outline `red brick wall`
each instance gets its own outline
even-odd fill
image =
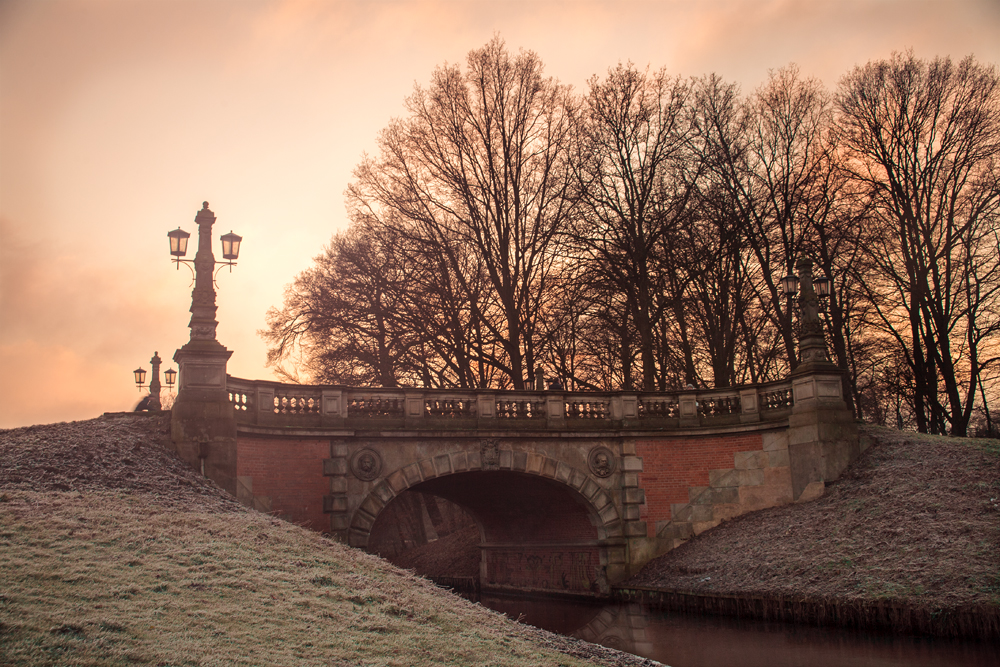
[[[647,440],[636,442],[636,452],[643,462],[643,472],[639,473],[639,485],[645,492],[645,504],[641,506],[640,518],[648,522],[650,536],[655,534],[655,522],[671,520],[671,504],[689,502],[689,487],[709,485],[709,471],[713,469],[730,469],[734,467],[734,454],[738,452],[763,450],[763,445],[761,433],[697,438]]]
[[[570,550],[526,547],[515,550],[491,549],[486,550],[487,578],[486,584],[490,585],[534,590],[586,592],[598,590],[597,579],[600,561],[599,550],[595,547],[577,547]]]
[[[237,477],[252,477],[252,491],[255,497],[270,497],[272,511],[283,518],[319,531],[329,531],[329,517],[323,513],[323,496],[330,494],[330,481],[323,476],[323,459],[330,458],[329,439],[286,439],[239,436],[237,443]]]

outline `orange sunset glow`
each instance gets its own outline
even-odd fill
[[[362,156],[375,150],[378,132],[403,111],[403,100],[442,63],[463,63],[467,53],[499,34],[511,51],[530,49],[541,57],[547,74],[584,92],[589,78],[625,61],[687,77],[714,72],[750,91],[765,80],[769,71],[793,62],[831,89],[852,67],[911,48],[919,58],[975,56],[980,63],[1000,63],[1000,4],[995,0],[662,0],[657,2],[416,0],[412,1],[202,0],[6,0],[0,4],[0,428],[92,418],[106,411],[131,410],[141,397],[132,380],[132,369],[148,366],[155,350],[170,369],[174,351],[187,341],[192,273],[170,263],[166,233],[178,227],[196,233],[194,217],[206,199],[217,216],[214,252],[221,259],[217,236],[231,230],[244,237],[238,267],[218,273],[218,340],[233,352],[228,373],[248,379],[272,379],[260,331],[268,308],[281,305],[284,289],[347,223],[343,195]]]

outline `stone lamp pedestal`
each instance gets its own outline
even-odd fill
[[[819,315],[818,298],[813,287],[811,261],[802,258],[796,265],[801,283],[800,310],[799,364],[791,375],[793,400],[792,413],[789,417],[789,456],[794,500],[809,500],[822,495],[825,483],[837,479],[848,465],[860,455],[860,450],[857,427],[843,396],[842,371],[829,359]]]

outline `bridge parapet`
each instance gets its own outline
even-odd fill
[[[788,418],[793,404],[791,380],[719,390],[663,392],[593,392],[468,390],[401,388],[361,388],[341,386],[308,385],[246,380],[229,376],[226,388],[238,423],[270,427],[313,428],[407,429],[594,430],[647,429],[662,430],[713,427],[758,422],[778,422]]]

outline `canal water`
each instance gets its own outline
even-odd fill
[[[650,658],[671,667],[705,667],[721,665],[737,665],[741,667],[943,667],[997,667],[1000,663],[1000,645],[995,643],[857,632],[851,630],[652,611],[642,605],[585,603],[572,600],[511,597],[483,594],[472,598],[483,605],[531,625]]]

